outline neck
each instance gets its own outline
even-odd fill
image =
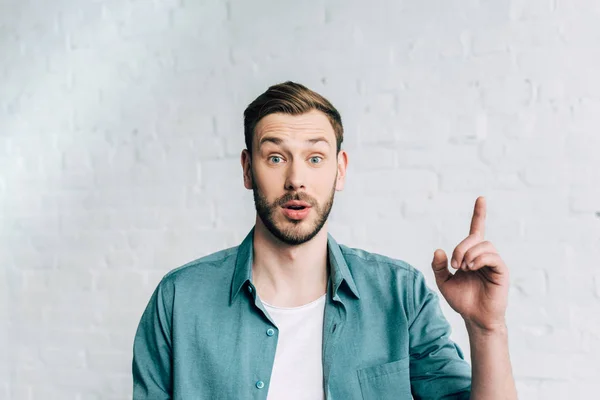
[[[315,300],[326,293],[328,269],[327,222],[319,233],[309,241],[299,245],[288,245],[273,236],[257,217],[253,239],[254,244],[253,253],[252,279],[260,298],[266,302],[275,306],[286,307],[295,307],[303,305]]]

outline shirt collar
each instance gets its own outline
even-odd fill
[[[338,291],[343,281],[357,298],[360,298],[358,291],[345,259],[341,251],[340,246],[335,240],[329,232],[327,238],[328,252],[331,272],[328,283],[333,284],[333,297],[337,298]],[[236,259],[230,295],[230,305],[247,281],[252,281],[253,239],[255,227],[253,227],[239,246]]]

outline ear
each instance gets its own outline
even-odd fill
[[[243,170],[243,175],[244,185],[246,189],[251,190],[253,189],[252,183],[252,179],[251,156],[248,150],[244,149],[241,154],[241,163]]]
[[[342,191],[344,187],[345,183],[345,178],[347,169],[348,161],[348,155],[345,150],[341,150],[338,154],[337,161],[337,176],[335,188],[338,191]]]

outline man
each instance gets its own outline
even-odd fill
[[[435,250],[432,264],[439,289],[452,308],[463,316],[470,338],[472,367],[465,361],[461,349],[449,339],[451,329],[440,308],[437,294],[427,287],[423,274],[406,262],[338,244],[326,229],[335,191],[343,190],[349,155],[342,149],[343,131],[340,114],[326,99],[302,85],[290,81],[272,86],[247,107],[244,114],[246,148],[240,154],[245,188],[253,190],[257,213],[255,225],[239,246],[219,251],[172,270],[160,281],[143,314],[135,338],[133,352],[133,399],[411,399],[517,399],[510,365],[505,317],[509,281],[508,270],[491,243],[483,240],[486,208],[484,197],[477,198],[469,236],[456,247],[452,256],[453,275],[448,269],[445,251]]]

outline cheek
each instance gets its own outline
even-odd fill
[[[282,180],[281,174],[274,173],[274,171],[266,169],[260,169],[257,171],[255,171],[254,180],[256,185],[264,192],[269,192],[273,191],[282,185]]]
[[[274,180],[264,179],[266,180],[256,181],[256,186],[260,195],[264,201],[271,205],[281,197],[283,193],[280,189],[280,185],[279,187]]]
[[[337,170],[338,169],[334,168],[327,171],[320,174],[316,177],[318,183],[321,188],[326,188],[329,190],[336,184],[338,173],[337,175]]]
[[[324,204],[327,200],[328,202],[332,192],[335,188],[337,180],[330,177],[326,180],[321,178],[317,185],[314,186],[315,191],[320,203]]]

